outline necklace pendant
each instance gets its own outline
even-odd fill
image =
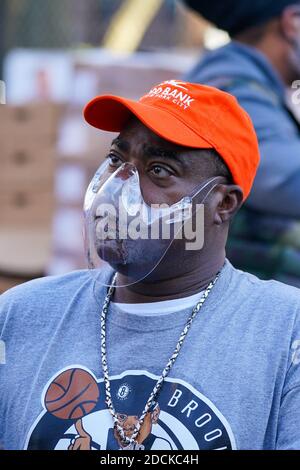
[[[134,443],[131,443],[127,446],[120,449],[121,450],[125,450],[123,451],[130,450],[145,450],[145,447],[143,445],[136,442],[132,442]]]

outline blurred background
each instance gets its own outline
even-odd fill
[[[83,246],[82,223],[82,206],[85,190],[94,173],[105,156],[113,136],[90,127],[82,120],[82,109],[85,103],[95,95],[105,93],[120,94],[130,98],[138,98],[155,84],[171,78],[179,78],[195,63],[204,47],[215,48],[229,40],[225,33],[214,28],[175,0],[0,0],[0,79],[4,81],[6,89],[6,104],[0,104],[0,134],[1,140],[0,163],[0,293],[17,284],[40,276],[59,274],[86,267]]]

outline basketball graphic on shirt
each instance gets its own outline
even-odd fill
[[[28,432],[24,447],[29,450],[121,450],[125,447],[116,434],[113,419],[106,403],[106,387],[103,377],[95,378],[92,372],[80,364],[73,364],[53,375],[42,390],[42,403],[44,408],[36,418]],[[139,436],[139,444],[146,450],[231,450],[237,448],[234,435],[230,425],[220,410],[204,395],[190,384],[180,379],[166,377],[156,400],[152,404],[147,414]],[[110,376],[110,389],[112,401],[121,426],[128,435],[142,413],[146,403],[159,377],[145,370],[126,370],[122,373]],[[95,390],[95,382],[99,391]]]
[[[90,413],[95,407],[99,398],[99,389],[97,383],[92,375],[85,370],[77,368],[69,369],[63,372],[54,379],[49,386],[46,392],[44,401],[47,411],[56,417],[62,419],[78,419]]]

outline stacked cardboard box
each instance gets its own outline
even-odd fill
[[[60,109],[56,105],[48,104],[32,104],[24,106],[11,106],[5,105],[0,107],[0,139],[1,143],[0,158],[0,279],[2,273],[2,290],[10,284],[9,279],[13,279],[12,284],[16,283],[16,279],[26,279],[35,277],[44,273],[46,269],[51,247],[51,227],[54,205],[54,194],[53,187],[55,167],[55,150],[59,113]]]

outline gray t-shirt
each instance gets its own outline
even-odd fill
[[[300,295],[297,289],[272,281],[260,281],[256,277],[234,269],[227,260],[219,280],[195,320],[172,370],[150,411],[143,429],[143,446],[148,449],[300,449]],[[88,271],[79,271],[63,276],[35,280],[10,290],[0,297],[0,335],[4,362],[4,343],[6,348],[6,364],[0,364],[0,442],[5,449],[65,449],[78,441],[93,449],[118,449],[121,445],[115,438],[112,419],[106,406],[100,354],[100,312],[106,289],[98,284]],[[173,351],[191,309],[160,315],[138,315],[120,310],[112,303],[109,309],[107,328],[108,367],[110,372],[112,400],[124,429],[129,433],[141,413],[155,383]]]

